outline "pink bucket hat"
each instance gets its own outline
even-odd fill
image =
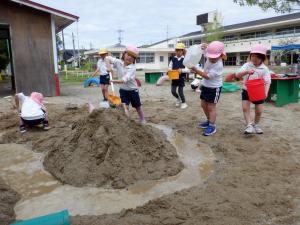
[[[138,57],[139,52],[137,47],[132,45],[128,45],[126,48],[126,52],[130,55],[136,58]]]
[[[43,106],[43,100],[44,98],[42,94],[37,92],[32,92],[30,98],[34,101],[41,106]]]
[[[208,46],[206,50],[206,57],[209,58],[217,58],[221,56],[222,55],[226,56],[226,54],[224,50],[225,46],[223,45],[225,44],[219,41],[214,41],[212,42],[211,42]]]
[[[259,54],[266,55],[267,51],[267,48],[261,44],[258,44],[254,45],[251,49],[251,50],[250,54],[257,53]]]

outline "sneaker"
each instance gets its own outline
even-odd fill
[[[179,99],[178,98],[175,104],[176,107],[180,107],[181,103],[181,100]]]
[[[27,131],[25,126],[23,125],[21,125],[20,128],[20,133],[25,133]]]
[[[216,133],[216,127],[211,125],[208,125],[205,129],[203,133],[204,136],[209,136],[215,133]]]
[[[201,128],[205,129],[206,128],[209,126],[209,121],[204,121],[206,122],[199,123],[198,127]]]
[[[253,124],[253,127],[256,134],[263,134],[263,130],[256,124]]]
[[[43,130],[49,130],[50,128],[48,123],[44,123],[43,126]]]
[[[182,103],[180,107],[181,109],[185,109],[189,106],[185,103]]]
[[[248,124],[244,132],[244,134],[251,134],[255,133],[255,130],[252,124]]]

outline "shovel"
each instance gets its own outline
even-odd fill
[[[118,106],[122,104],[120,97],[116,96],[114,90],[114,85],[112,81],[111,84],[112,94],[109,94],[108,97],[108,101],[113,105]],[[110,71],[109,76],[110,74],[110,80],[112,80],[112,74]]]

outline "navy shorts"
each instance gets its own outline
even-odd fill
[[[173,80],[172,81],[171,85],[174,86],[184,87],[185,85],[185,75],[183,75],[181,74],[179,79]]]
[[[242,100],[245,100],[250,101],[249,98],[247,90],[242,89]],[[266,101],[263,100],[259,100],[261,101],[254,101],[252,102],[251,100],[252,103],[256,105],[261,104],[262,104]]]
[[[202,85],[201,90],[200,99],[205,101],[209,103],[216,103],[214,104],[218,103],[220,96],[222,87],[216,88],[210,88],[203,86]]]
[[[131,107],[137,108],[141,106],[141,102],[140,100],[139,93],[138,89],[134,90],[128,90],[120,89],[119,91],[121,100],[122,102],[123,103],[127,105],[131,104],[133,106]]]
[[[42,124],[45,124],[49,122],[45,120],[45,118],[38,119],[32,120],[26,120],[22,118],[21,118],[23,123],[26,125],[30,126],[34,126]]]
[[[100,84],[105,85],[109,85],[110,78],[109,74],[105,75],[100,75]]]

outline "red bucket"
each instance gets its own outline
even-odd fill
[[[245,87],[246,86],[249,98],[249,100],[253,102],[254,101],[259,101],[264,100],[266,99],[265,88],[265,84],[264,79],[260,78],[260,79],[247,80],[245,83]]]

